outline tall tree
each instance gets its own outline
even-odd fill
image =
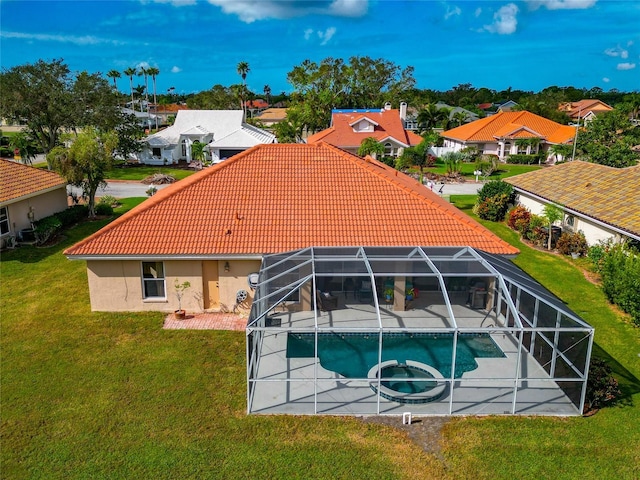
[[[631,148],[635,145],[640,144],[640,127],[636,127],[629,119],[627,115],[618,109],[602,113],[587,123],[584,128],[579,130],[576,147],[577,157],[591,162],[618,168],[636,165],[640,159],[640,155]]]
[[[59,137],[63,129],[77,129],[93,125],[101,128],[112,127],[118,123],[119,109],[117,103],[117,95],[107,80],[100,75],[81,72],[75,76],[71,74],[67,65],[61,60],[54,60],[50,62],[40,60],[36,63],[17,66],[3,71],[0,77],[0,116],[26,123],[25,133],[36,141],[46,154],[59,143]]]
[[[31,165],[35,156],[37,152],[37,148],[35,146],[32,138],[24,132],[18,132],[10,138],[9,143],[14,150],[18,150],[20,154],[21,162],[25,164]]]
[[[442,109],[438,108],[436,104],[431,103],[426,105],[418,111],[417,120],[420,131],[432,131],[443,119],[445,114]]]
[[[287,74],[287,80],[295,89],[291,97],[292,107],[297,107],[306,129],[310,131],[317,131],[329,126],[331,118],[331,110],[335,108],[380,108],[386,100],[395,100],[403,92],[414,87],[413,67],[402,69],[391,62],[381,59],[372,59],[368,57],[351,57],[348,64],[342,59],[329,57],[317,63],[307,59]]]
[[[117,136],[115,132],[99,133],[97,129],[90,127],[78,134],[73,140],[69,147],[59,146],[53,149],[47,156],[48,160],[60,174],[64,176],[70,183],[83,189],[83,193],[88,196],[89,218],[95,217],[95,196],[98,188],[105,184],[105,174],[111,167],[113,160],[113,153],[117,144]]]
[[[108,77],[112,79],[113,81],[114,88],[117,92],[118,91],[117,84],[117,79],[121,78],[121,73],[117,70],[111,70],[105,75]]]
[[[213,86],[210,90],[200,92],[192,96],[187,99],[187,106],[191,109],[216,110],[225,110],[238,109],[239,105],[236,94],[231,87],[226,87],[218,84]]]
[[[157,106],[156,83],[156,79],[160,72],[159,68],[153,67],[149,67],[147,70],[148,75],[150,75],[152,79],[153,87],[153,101],[156,114],[155,116],[156,120],[156,131],[158,128],[158,123]]]
[[[269,85],[265,85],[263,88],[263,92],[265,95],[267,104],[270,105],[271,99],[271,92],[272,94],[271,88]]]
[[[246,118],[246,104],[245,106],[246,98],[246,79],[247,75],[250,70],[249,63],[242,61],[237,64],[237,73],[241,76],[242,80],[242,87],[241,94],[242,108]]]
[[[129,77],[130,82],[131,104],[131,110],[135,110],[134,103],[134,91],[133,80],[133,76],[137,74],[137,70],[132,67],[128,67],[130,68],[125,69],[123,73],[127,76]]]
[[[148,108],[149,103],[148,94],[148,75],[149,77],[148,67],[142,66],[140,66],[138,72],[138,76],[142,76],[144,79],[144,84],[145,89],[144,91],[145,95],[146,109],[148,113],[149,106]],[[143,110],[141,105],[141,107],[141,113]]]

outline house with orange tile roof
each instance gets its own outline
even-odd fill
[[[572,143],[575,136],[576,130],[573,126],[563,125],[527,111],[509,111],[500,112],[482,119],[442,132],[441,136],[445,139],[443,145],[446,151],[459,151],[466,147],[475,147],[483,154],[496,155],[503,163],[510,154],[534,154],[540,151],[547,151],[551,145]],[[518,140],[540,138],[540,143],[536,146],[528,145],[520,147]]]
[[[274,125],[283,121],[286,119],[287,112],[288,108],[276,108],[272,107],[264,110],[257,114],[255,118],[259,121],[261,125],[265,128],[270,130]]]
[[[92,310],[101,311],[174,311],[177,305],[174,283],[190,282],[191,288],[181,302],[191,312],[230,310],[236,307],[237,292],[245,289],[250,303],[253,293],[248,281],[250,274],[258,272],[264,255],[291,251],[312,246],[378,246],[435,245],[468,246],[494,254],[515,255],[519,251],[415,180],[369,157],[363,158],[322,142],[311,144],[283,144],[259,145],[169,186],[105,227],[63,252],[69,259],[86,261]]]
[[[580,161],[572,161],[567,163],[507,178],[504,180],[513,185],[518,195],[518,202],[535,214],[541,215],[545,205],[552,203],[562,206],[564,213],[562,228],[573,232],[582,231],[590,245],[610,239],[617,242],[631,239],[640,242],[640,165],[623,168],[615,168],[598,164]]]
[[[173,125],[147,137],[144,141],[142,152],[138,154],[138,158],[141,163],[156,165],[176,164],[181,162],[192,163],[192,145],[197,142],[206,144],[205,150],[206,160],[217,163],[258,144],[273,143],[277,140],[273,134],[244,122],[244,113],[240,110],[179,110]]]
[[[307,143],[325,142],[352,153],[356,154],[364,139],[372,137],[385,146],[385,156],[397,157],[401,155],[404,149],[418,144],[422,141],[422,137],[405,128],[407,105],[403,101],[400,110],[392,109],[388,102],[381,110],[360,109],[333,110],[331,124],[329,128],[307,137]]]
[[[68,207],[68,201],[66,188],[67,184],[66,179],[54,172],[29,166],[9,160],[0,159],[0,243],[3,248],[14,243],[15,238],[21,238],[21,231],[33,228],[33,222],[64,210]]]
[[[587,122],[591,120],[596,116],[604,112],[613,110],[613,107],[597,99],[584,99],[577,102],[568,102],[560,105],[559,110],[567,113],[568,116],[575,122],[579,122],[583,120]]]

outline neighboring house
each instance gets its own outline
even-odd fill
[[[288,108],[275,108],[271,107],[264,110],[255,117],[257,121],[258,121],[263,125],[265,129],[272,129],[274,125],[283,121],[285,121]]]
[[[157,118],[156,115],[152,114],[148,112],[142,112],[128,108],[122,108],[123,114],[128,115],[134,115],[139,126],[145,129],[149,129],[155,127],[156,121],[156,117],[160,123],[160,118]]]
[[[173,103],[164,105],[164,104],[150,105],[150,112],[158,116],[161,125],[166,125],[171,123],[171,120],[175,120],[178,111],[185,110],[189,110],[186,104],[181,104]]]
[[[546,204],[553,203],[561,206],[565,213],[562,223],[563,230],[582,231],[590,245],[609,239],[617,242],[627,239],[640,240],[640,165],[624,168],[616,168],[580,161],[574,161],[563,164],[507,178],[504,180],[513,185],[518,194],[518,202],[535,214],[541,214]]]
[[[471,146],[475,147],[483,154],[497,155],[500,161],[505,161],[510,154],[534,154],[540,151],[548,151],[550,145],[572,143],[576,132],[575,127],[560,124],[527,111],[515,111],[511,112],[503,112],[442,132],[440,136],[444,137],[443,145],[446,151],[458,151]],[[539,138],[541,142],[536,146],[520,146],[517,140]]]
[[[570,117],[573,122],[578,123],[583,120],[587,122],[591,120],[600,113],[613,110],[613,108],[607,104],[597,99],[584,99],[577,102],[569,102],[560,105],[559,110],[565,112]]]
[[[276,142],[275,136],[268,132],[243,122],[243,112],[239,110],[179,110],[173,125],[150,136],[145,139],[143,150],[139,155],[140,162],[154,165],[173,164],[181,162],[192,163],[192,145],[197,142],[206,144],[207,160],[217,163],[256,145]]]
[[[423,139],[418,135],[404,128],[406,117],[407,105],[403,101],[400,110],[391,109],[391,105],[387,103],[382,110],[359,109],[351,110],[333,110],[331,124],[329,128],[308,137],[307,143],[325,142],[356,154],[363,140],[368,137],[372,137],[385,146],[385,156],[397,157],[401,155],[405,148],[418,145]]]
[[[518,103],[512,100],[508,100],[506,101],[502,101],[495,104],[494,105],[495,108],[497,112],[507,112],[512,111],[514,107],[518,106]]]
[[[191,282],[191,288],[182,300],[183,307],[192,312],[207,310],[231,310],[236,306],[237,292],[248,291],[248,301],[239,305],[246,309],[253,297],[248,281],[249,274],[259,271],[263,255],[290,251],[311,246],[390,246],[422,245],[468,246],[494,254],[515,255],[517,250],[415,180],[369,157],[362,158],[325,143],[260,145],[169,186],[94,234],[66,250],[67,258],[86,261],[92,310],[101,311],[133,311],[150,310],[170,312],[177,308],[174,281]]]
[[[21,238],[21,231],[33,228],[33,222],[66,209],[68,205],[68,201],[66,189],[67,181],[61,176],[54,172],[25,165],[11,161],[0,159],[0,241],[2,248],[13,244],[16,238]]]
[[[245,108],[249,113],[249,117],[252,118],[268,108],[269,104],[265,100],[261,99],[256,99],[254,100],[249,100],[245,102]]]
[[[478,119],[479,115],[476,113],[460,107],[453,107],[443,102],[438,102],[435,106],[439,109],[446,109],[450,110],[449,119],[453,119],[457,117],[462,113],[464,116],[464,123],[472,122]],[[415,108],[408,108],[406,111],[406,118],[404,124],[406,130],[416,131],[420,130],[417,118],[419,113],[419,110]]]

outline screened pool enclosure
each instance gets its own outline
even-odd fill
[[[465,247],[317,247],[264,257],[247,327],[247,396],[249,413],[278,414],[398,415],[408,411],[418,415],[500,414],[553,415],[579,415],[583,409],[594,330],[559,300],[506,258]]]

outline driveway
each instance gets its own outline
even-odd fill
[[[99,198],[106,195],[110,195],[116,198],[143,197],[147,196],[146,192],[151,186],[137,181],[108,181],[106,188],[99,188],[96,193],[96,197]],[[83,189],[69,185],[67,187],[67,192],[82,195],[82,190]],[[170,185],[166,184],[164,185],[154,185],[159,190],[165,188]]]

